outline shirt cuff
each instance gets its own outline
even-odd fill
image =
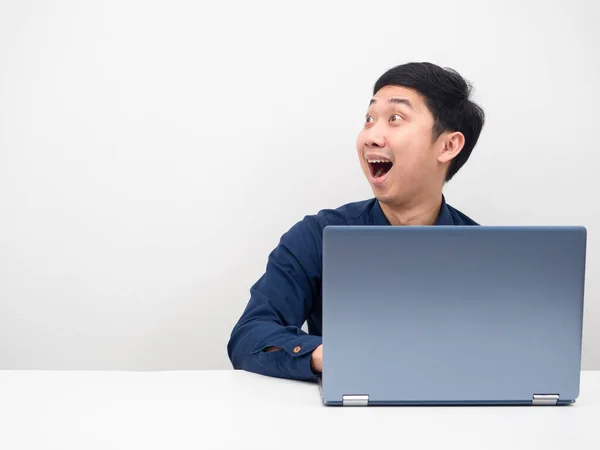
[[[283,350],[291,356],[289,369],[290,373],[294,374],[296,378],[304,380],[316,380],[319,374],[314,372],[311,368],[311,354],[318,346],[322,344],[322,337],[313,335],[304,334],[299,336],[296,338],[289,341],[284,345]]]

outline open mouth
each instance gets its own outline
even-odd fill
[[[393,165],[392,161],[380,160],[367,160],[370,170],[372,176],[377,179],[382,177],[390,171]]]

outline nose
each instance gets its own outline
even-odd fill
[[[385,136],[377,126],[374,126],[368,130],[365,136],[365,147],[382,148],[385,146]]]

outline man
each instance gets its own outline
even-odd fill
[[[227,349],[234,368],[276,377],[304,380],[315,380],[322,370],[322,300],[321,296],[322,230],[326,225],[477,225],[473,220],[446,203],[442,191],[445,182],[449,181],[467,161],[478,139],[484,123],[484,110],[469,100],[470,86],[457,72],[428,63],[409,63],[391,69],[381,76],[374,86],[374,95],[369,104],[363,128],[358,135],[357,150],[360,163],[374,193],[374,199],[345,205],[335,210],[324,210],[315,215],[307,216],[282,236],[279,244],[269,256],[266,272],[251,289],[251,297],[243,314],[234,328]],[[306,320],[309,334],[300,329]]]

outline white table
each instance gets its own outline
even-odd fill
[[[575,405],[563,407],[365,407],[347,408],[322,406],[317,384],[276,379],[233,370],[229,371],[113,372],[69,371],[0,371],[0,450],[37,449],[208,449],[221,448],[244,449],[378,448],[385,449],[446,448],[550,449],[600,449],[600,372],[582,372],[581,395]]]

